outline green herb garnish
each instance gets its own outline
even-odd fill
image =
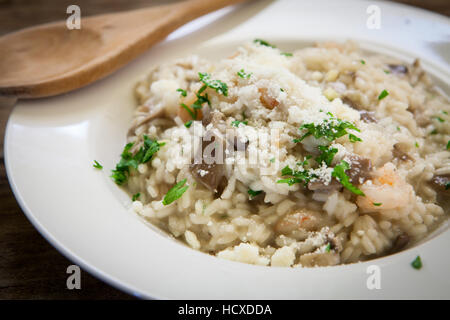
[[[275,161],[275,158],[271,158],[269,161],[272,163],[276,162]]]
[[[242,78],[245,79],[247,79],[251,77],[252,73],[247,73],[243,70],[245,69],[241,69],[241,70],[237,72],[237,75]]]
[[[248,191],[248,195],[249,193],[250,198],[256,197],[258,195],[262,193],[262,190],[256,191],[253,190],[249,188]]]
[[[418,142],[415,142],[415,147],[418,148],[419,148],[419,146]]]
[[[291,186],[298,183],[303,183],[305,187],[306,187],[309,182],[314,178],[318,178],[316,174],[312,173],[308,170],[304,169],[296,171],[292,170],[289,166],[287,166],[282,169],[281,174],[283,176],[291,176],[291,178],[282,179],[277,181],[277,183],[286,183],[290,186]]]
[[[321,154],[317,157],[314,159],[320,164],[324,162],[327,166],[330,166],[335,155],[338,151],[338,149],[325,146],[319,146],[318,148],[321,152]]]
[[[442,111],[443,114],[448,115],[448,112],[446,111]]]
[[[450,139],[447,143],[446,148],[446,150],[450,150]]]
[[[190,128],[193,122],[194,121],[190,120],[188,121],[183,125],[187,128]]]
[[[378,100],[382,100],[383,99],[389,95],[388,91],[384,90],[383,90],[378,97]]]
[[[330,252],[331,250],[331,245],[332,244],[328,243],[325,249],[326,252]]]
[[[192,119],[196,119],[196,115],[193,110],[190,109],[186,104],[182,103],[180,105],[187,111],[192,118]]]
[[[390,74],[390,71],[386,70],[384,70],[385,75],[386,74]]]
[[[94,162],[93,167],[99,169],[99,170],[103,169],[103,167],[98,161],[94,160]]]
[[[366,62],[364,60],[360,60],[361,64],[365,65]]]
[[[420,256],[418,256],[414,259],[415,260],[411,262],[412,267],[418,270],[420,270],[422,267],[422,262]]]
[[[352,192],[357,195],[364,196],[365,196],[365,194],[351,183],[348,176],[345,172],[346,170],[350,169],[350,166],[346,161],[342,160],[340,164],[336,165],[334,169],[333,168],[332,176],[336,178],[343,186]]]
[[[235,127],[239,127],[239,126],[241,123],[245,125],[249,124],[248,123],[248,121],[244,121],[234,120],[236,121],[232,121],[231,125]]]
[[[260,39],[255,39],[253,42],[261,45],[273,48],[275,48],[277,47],[273,45],[264,40]]]
[[[188,188],[190,186],[186,185],[185,187],[187,180],[186,178],[179,182],[167,192],[167,193],[164,197],[163,202],[162,200],[163,205],[168,205],[170,204],[181,197]]]
[[[283,55],[287,57],[292,57],[293,55],[293,54],[288,52],[284,52],[280,54]]]
[[[303,124],[300,128],[300,130],[307,130],[305,134],[299,139],[294,139],[294,142],[300,142],[307,137],[311,135],[318,139],[323,137],[324,138],[331,142],[332,141],[345,135],[348,134],[347,129],[351,129],[359,132],[361,131],[352,124],[352,123],[335,118],[332,114],[328,112],[327,114],[330,115],[330,119],[326,119],[321,123],[316,125],[315,123]],[[360,141],[362,140],[353,135],[352,134],[351,140],[349,140],[353,142]]]
[[[371,203],[375,206],[380,206],[383,204],[381,203]]]
[[[228,85],[220,80],[215,80],[211,79],[211,76],[207,73],[198,73],[200,81],[204,83],[204,85],[198,92],[198,94],[200,94],[208,87],[214,89],[217,93],[222,94],[225,96],[229,95],[228,94]]]
[[[437,120],[442,123],[446,121],[440,117],[436,117]]]
[[[450,189],[450,182],[447,182],[445,186],[445,190],[446,190]]]
[[[360,141],[361,141],[363,140],[353,134],[349,134],[349,138],[350,142],[354,143]]]
[[[181,96],[186,97],[187,95],[187,91],[183,89],[180,88],[175,91],[180,92]]]
[[[117,165],[115,170],[112,170],[112,179],[117,183],[115,184],[121,185],[126,182],[130,173],[131,168],[137,169],[139,164],[145,163],[150,161],[155,153],[159,150],[161,146],[165,145],[165,143],[158,143],[157,141],[151,140],[148,136],[144,135],[144,142],[142,147],[134,155],[129,151],[135,143],[129,143],[125,146],[123,151],[121,155],[121,159]]]
[[[137,200],[140,196],[140,193],[137,193],[132,196],[132,200],[133,202]]]

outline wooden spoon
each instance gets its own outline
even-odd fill
[[[47,24],[9,34],[0,38],[0,94],[7,95],[14,95],[20,98],[32,98],[50,96],[70,91],[82,87],[111,73],[124,65],[164,38],[173,31],[184,24],[202,15],[244,0],[191,0],[178,3],[118,13],[81,18],[81,29],[68,30],[65,21]]]

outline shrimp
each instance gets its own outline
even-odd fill
[[[275,226],[275,231],[282,234],[288,234],[293,231],[303,229],[307,231],[312,231],[318,229],[318,218],[319,214],[310,210],[303,208],[301,208],[292,213],[289,213],[279,220]]]
[[[394,209],[404,207],[408,204],[412,191],[413,191],[411,185],[407,184],[402,177],[401,178],[395,170],[395,166],[391,163],[386,163],[384,166],[376,171],[373,179],[365,182],[360,188],[366,196],[358,196],[356,203],[362,210],[383,210]]]

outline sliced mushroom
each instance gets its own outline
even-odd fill
[[[269,95],[268,90],[267,88],[259,88],[258,90],[260,94],[260,101],[263,105],[265,107],[269,109],[273,109],[274,108],[280,104],[279,101]]]
[[[152,108],[153,107],[144,106],[139,107],[139,108],[144,109],[144,107],[146,107],[149,112],[148,114],[143,117],[137,118],[137,119],[132,125],[128,131],[128,136],[130,136],[134,135],[134,131],[139,127],[142,125],[147,123],[156,118],[158,118],[164,116],[164,108],[162,104],[157,106]]]
[[[402,250],[409,244],[410,240],[410,238],[408,234],[406,233],[402,233],[396,238],[392,247],[390,251],[390,253],[394,253],[398,252]]]
[[[351,162],[351,167],[346,173],[349,177],[352,184],[358,185],[363,183],[367,180],[371,178],[372,166],[370,159],[366,158],[356,155],[352,155],[348,157]]]
[[[219,192],[218,188],[224,177],[224,154],[225,140],[220,136],[214,133],[212,129],[205,134],[212,139],[208,140],[203,136],[202,142],[201,155],[195,159],[200,159],[201,163],[195,163],[190,165],[190,170],[194,178],[200,183],[215,193]],[[215,150],[219,150],[221,154],[216,154]]]
[[[436,191],[447,194],[447,195],[450,194],[450,175],[436,175],[432,178],[431,182],[434,187],[436,190]]]
[[[339,190],[343,188],[342,184],[338,182],[335,178],[333,178],[327,183],[320,179],[315,180],[308,183],[308,189],[312,191],[322,190],[324,191],[328,191]]]
[[[377,119],[375,117],[375,113],[370,111],[364,110],[359,110],[361,120],[367,123],[376,123],[377,121]]]
[[[404,75],[408,73],[408,68],[404,65],[392,64],[388,64],[388,67],[391,73],[397,75]]]
[[[392,153],[394,157],[400,160],[405,161],[412,160],[412,159],[406,152],[402,150],[401,145],[398,143],[393,146],[393,150]]]

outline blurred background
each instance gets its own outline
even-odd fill
[[[81,290],[67,290],[66,285],[67,275],[66,270],[72,263],[64,257],[41,236],[28,221],[19,207],[12,193],[7,180],[3,157],[3,143],[0,143],[0,299],[132,299],[135,298],[119,291],[83,272],[81,276]],[[0,0],[0,36],[19,29],[57,20],[63,20],[67,19],[66,8],[70,5],[75,4],[80,6],[82,17],[91,15],[135,9],[150,6],[181,1],[179,0],[9,0]],[[450,0],[390,0],[423,8],[450,17]],[[10,112],[14,104],[14,100],[0,98],[0,138],[3,142],[3,132]]]

